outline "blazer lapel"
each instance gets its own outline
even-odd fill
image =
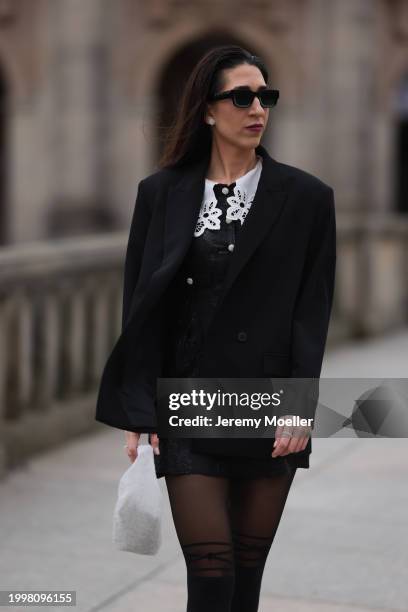
[[[140,292],[136,289],[133,295],[126,329],[131,322],[138,321],[141,325],[144,315],[164,291],[176,272],[190,246],[204,191],[204,182],[208,164],[208,160],[203,160],[179,171],[175,179],[169,186],[165,209],[165,220],[163,242],[163,255],[161,263],[152,274],[147,285]]]
[[[192,241],[194,231],[199,213],[204,192],[206,174],[209,161],[205,160],[184,171],[180,180],[175,182],[170,185],[167,198],[164,239],[164,246],[162,266],[177,264],[182,261]]]
[[[278,163],[270,156],[261,144],[256,150],[263,156],[263,165],[254,199],[241,230],[237,243],[231,255],[230,261],[224,281],[217,308],[213,314],[217,311],[222,301],[243,267],[261,242],[271,230],[272,226],[276,223],[282,211],[287,195],[287,189],[284,188],[279,171]]]

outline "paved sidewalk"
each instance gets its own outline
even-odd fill
[[[151,557],[117,551],[111,542],[112,512],[116,500],[117,482],[129,463],[123,452],[123,432],[106,427],[104,431],[74,441],[29,462],[26,466],[11,473],[0,485],[0,589],[64,589],[77,591],[77,612],[128,612],[138,610],[153,612],[185,612],[185,563],[173,527],[164,480],[160,479],[165,501],[163,544],[157,556]],[[406,517],[408,505],[408,445],[405,439],[323,439],[315,438],[310,470],[298,470],[265,570],[259,612],[348,612],[408,610],[408,530]],[[352,345],[327,353],[322,376],[407,377],[408,335],[408,331],[361,345]]]

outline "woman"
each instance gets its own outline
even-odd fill
[[[261,60],[238,46],[224,46],[213,49],[200,60],[185,87],[180,109],[161,160],[161,169],[140,182],[126,253],[122,332],[104,368],[95,419],[125,430],[127,454],[134,462],[141,433],[148,432],[153,449],[157,478],[165,477],[174,523],[187,568],[188,612],[214,611],[253,612],[257,611],[264,567],[297,467],[308,468],[311,449],[310,428],[278,427],[274,440],[234,439],[221,441],[212,439],[158,439],[156,413],[156,377],[280,377],[319,378],[333,299],[336,253],[334,197],[332,188],[311,174],[273,159],[259,142],[280,92],[269,88],[267,71]]]

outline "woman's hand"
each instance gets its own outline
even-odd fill
[[[312,429],[310,426],[293,426],[286,424],[283,425],[278,425],[276,429],[275,436],[274,449],[272,453],[272,457],[283,456],[304,450],[308,442]],[[285,415],[281,418],[293,418],[295,415]]]
[[[129,458],[132,463],[136,460],[137,456],[137,449],[139,442],[140,437],[141,433],[130,432],[126,431],[125,433],[126,443],[125,447],[127,454]],[[149,436],[149,442],[153,448],[153,452],[156,454],[160,454],[159,445],[159,439],[156,433],[150,433]]]
[[[126,443],[125,447],[127,454],[129,458],[132,463],[136,460],[137,456],[137,448],[139,443],[140,435],[142,434],[138,433],[125,431],[125,435]]]
[[[149,436],[149,442],[153,448],[153,450],[154,454],[158,455],[160,454],[159,445],[159,438],[157,434],[158,433],[151,433]]]

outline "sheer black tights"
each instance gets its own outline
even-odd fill
[[[263,573],[267,557],[280,521],[290,487],[297,468],[293,471],[275,476],[241,480],[195,474],[165,476],[174,523],[186,564],[188,597],[187,612],[249,612],[257,612]]]

